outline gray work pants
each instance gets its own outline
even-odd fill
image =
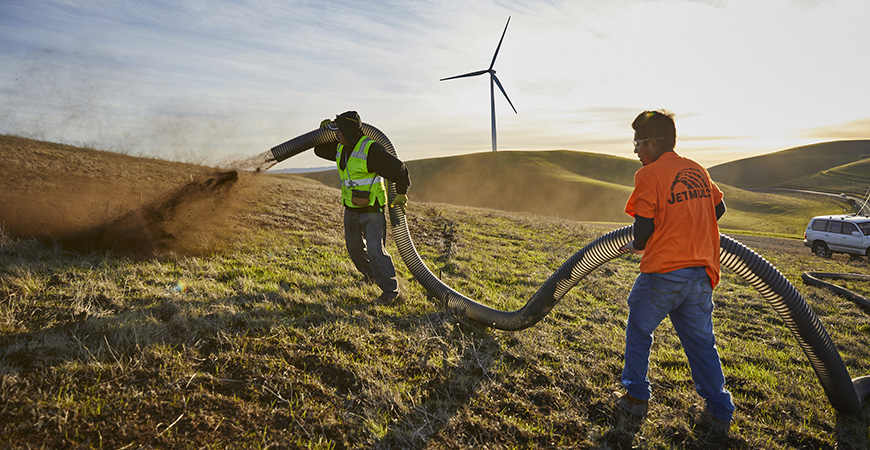
[[[344,225],[346,245],[352,261],[358,270],[367,278],[374,280],[385,294],[398,295],[398,285],[394,266],[391,257],[385,249],[386,241],[386,220],[383,212],[366,213],[353,211],[346,208],[344,214]]]

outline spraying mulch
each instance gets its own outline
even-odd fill
[[[144,158],[0,135],[0,147],[4,163],[0,168],[0,226],[11,236],[25,239],[32,238],[48,243],[55,243],[76,251],[107,251],[146,257],[164,253],[197,254],[208,252],[225,243],[232,235],[232,215],[250,200],[257,177],[252,173]]]

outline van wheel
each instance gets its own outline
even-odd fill
[[[815,242],[812,247],[813,253],[822,258],[826,259],[831,257],[832,253],[824,242]]]

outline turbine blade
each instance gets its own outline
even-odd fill
[[[443,78],[438,81],[443,81],[453,79],[467,77],[475,76],[490,72],[488,71],[490,70],[479,70],[481,71],[477,71],[460,75],[444,78]]]
[[[510,20],[510,15],[509,17],[498,45],[495,51],[491,64],[490,63],[489,69],[492,70],[502,43],[504,37]]]
[[[516,114],[517,112],[516,108],[514,106],[509,98],[500,82],[497,77],[493,74],[491,75],[497,85],[505,97]]]

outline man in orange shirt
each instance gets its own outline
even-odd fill
[[[646,414],[651,393],[648,375],[650,349],[654,331],[665,317],[669,316],[687,356],[697,392],[707,401],[703,412],[696,406],[701,421],[716,431],[727,433],[733,416],[734,406],[730,393],[724,388],[725,380],[715,342],[712,321],[712,292],[719,280],[719,231],[717,221],[725,211],[723,196],[705,169],[693,160],[679,156],[674,150],[676,132],[672,114],[664,111],[644,111],[633,122],[635,152],[644,166],[635,173],[635,188],[626,205],[625,212],[634,217],[634,240],[621,249],[642,256],[639,275],[628,298],[629,314],[626,330],[626,350],[622,381],[626,394],[613,393],[620,408],[632,414],[642,416]]]

